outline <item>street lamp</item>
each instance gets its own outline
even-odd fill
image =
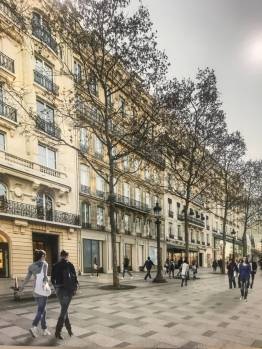
[[[153,281],[153,282],[160,283],[166,282],[166,279],[164,279],[162,271],[162,265],[160,249],[160,226],[161,222],[160,217],[161,208],[158,202],[156,202],[156,204],[153,210],[156,218],[155,225],[156,223],[157,235],[157,274]]]
[[[231,234],[233,238],[233,260],[235,260],[235,239],[236,231],[234,229],[234,227],[231,233]]]
[[[262,239],[260,240],[261,246],[261,254],[262,252]]]

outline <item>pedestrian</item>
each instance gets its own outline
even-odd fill
[[[235,279],[236,275],[238,268],[237,270],[237,265],[234,260],[235,259],[230,259],[228,264],[227,265],[227,271],[229,283],[229,288],[232,289],[232,284],[236,289],[236,283]]]
[[[63,340],[61,333],[64,324],[66,328],[70,337],[73,335],[72,329],[68,315],[69,306],[73,296],[75,295],[79,284],[78,283],[76,272],[73,264],[69,260],[69,253],[63,249],[60,254],[60,261],[55,264],[52,270],[51,280],[56,292],[57,297],[59,301],[61,308],[56,327],[55,334],[55,338]]]
[[[223,267],[223,263],[222,259],[219,259],[217,263],[219,268],[220,268],[220,272],[222,272]]]
[[[250,276],[251,272],[251,267],[248,261],[248,259],[249,258],[245,257],[244,261],[241,261],[239,266],[239,270],[241,287],[241,295],[240,300],[244,300],[243,299],[247,302],[248,289]]]
[[[125,272],[127,272],[130,277],[133,278],[133,277],[129,269],[129,259],[127,256],[124,258],[123,265],[123,279],[125,275]]]
[[[217,268],[218,265],[216,260],[214,260],[212,264],[213,272],[216,272]]]
[[[252,257],[251,268],[251,282],[250,287],[252,290],[253,286],[255,277],[255,275],[257,271],[258,266],[256,260],[255,262],[254,257]]]
[[[97,262],[96,257],[94,258],[93,269],[94,273],[96,273],[97,278],[98,276],[98,266]]]
[[[50,331],[47,329],[46,316],[46,308],[48,296],[52,293],[48,283],[48,275],[47,277],[48,269],[48,265],[45,260],[46,256],[46,252],[43,250],[35,250],[34,254],[35,262],[29,266],[27,275],[19,290],[19,291],[23,292],[25,286],[33,275],[35,279],[34,281],[33,294],[37,304],[37,310],[36,315],[32,323],[32,326],[29,331],[34,338],[38,337],[38,326],[41,321],[42,334],[45,336],[51,335]]]
[[[148,257],[144,264],[143,269],[146,268],[147,272],[144,278],[144,280],[147,280],[148,276],[151,280],[151,270],[153,265],[154,267],[154,264],[150,257]]]
[[[170,263],[169,258],[167,258],[164,264],[165,271],[165,275],[168,274],[169,274],[169,269]]]
[[[196,261],[192,261],[192,266],[191,267],[193,275],[193,279],[196,279],[197,269],[197,265]]]
[[[171,275],[172,273],[172,278],[174,278],[175,264],[175,262],[172,258],[169,264],[169,277],[171,280]]]
[[[182,280],[181,282],[181,286],[182,288],[185,282],[185,286],[187,286],[187,281],[189,270],[189,265],[186,258],[185,260],[184,258],[184,261],[181,266],[180,268],[181,270],[181,276]]]

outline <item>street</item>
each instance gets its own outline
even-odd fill
[[[262,335],[261,320],[262,308],[260,291],[262,284],[262,274],[260,270],[256,276],[254,288],[249,294],[248,303],[241,301],[239,289],[229,290],[226,276],[205,271],[199,274],[200,279],[189,281],[187,287],[180,288],[180,280],[170,280],[165,284],[154,284],[149,281],[144,282],[142,278],[143,274],[126,283],[137,285],[136,289],[118,292],[100,290],[98,282],[89,282],[72,302],[70,312],[74,335],[71,339],[64,331],[64,341],[58,341],[52,336],[33,339],[28,332],[35,312],[35,304],[31,301],[17,303],[10,301],[1,305],[0,316],[0,345],[12,345],[53,346],[58,345],[91,348],[177,348],[187,349],[213,347],[220,348],[262,347]],[[53,335],[59,309],[56,299],[52,298],[49,302],[47,318],[49,328]]]

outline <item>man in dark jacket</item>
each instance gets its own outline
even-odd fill
[[[258,266],[257,263],[253,258],[252,256],[251,269],[251,281],[250,288],[252,289],[253,287],[255,275],[257,271]]]
[[[54,287],[61,306],[61,310],[56,327],[55,336],[59,339],[63,339],[61,332],[64,324],[70,336],[73,335],[68,315],[68,309],[73,296],[76,291],[78,286],[78,282],[76,272],[73,264],[68,261],[69,254],[66,250],[62,250],[60,256],[61,258],[59,262],[55,264],[52,270],[51,279],[52,283]]]
[[[236,288],[236,284],[235,277],[238,270],[237,265],[234,260],[230,259],[228,264],[227,265],[227,271],[229,283],[229,288],[232,289],[232,283],[235,289]]]
[[[123,263],[123,279],[125,275],[125,272],[127,272],[132,279],[133,277],[129,269],[129,258],[127,257],[125,257]]]
[[[146,268],[147,272],[145,276],[144,280],[148,280],[147,279],[148,276],[151,280],[151,272],[150,274],[153,265],[154,265],[153,261],[149,258],[151,257],[148,257],[144,264],[143,268],[147,267]]]

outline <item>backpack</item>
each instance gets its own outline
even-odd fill
[[[67,265],[62,271],[62,281],[63,287],[69,291],[71,291],[74,293],[76,292],[77,288],[77,282],[76,277],[72,272],[69,265]]]

